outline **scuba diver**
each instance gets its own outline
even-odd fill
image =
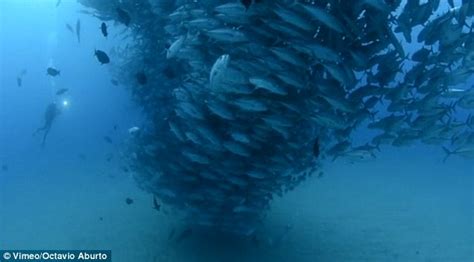
[[[56,102],[51,102],[46,109],[44,116],[44,125],[36,130],[33,134],[34,135],[35,135],[39,132],[44,132],[42,143],[42,147],[44,147],[46,139],[47,136],[51,128],[53,122],[56,118],[61,112],[61,111]]]

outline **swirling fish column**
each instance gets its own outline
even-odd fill
[[[154,192],[166,202],[185,208],[189,212],[190,222],[200,225],[215,227],[228,231],[249,234],[253,231],[274,195],[292,189],[316,169],[317,159],[312,155],[313,140],[317,135],[325,136],[314,122],[309,120],[312,105],[308,99],[314,97],[314,85],[309,82],[311,60],[297,54],[283,44],[279,46],[274,44],[278,37],[265,27],[256,28],[261,16],[277,17],[262,5],[259,10],[247,11],[240,3],[233,2],[215,6],[205,6],[194,4],[183,5],[169,16],[168,32],[171,36],[166,59],[180,62],[185,72],[182,85],[173,91],[176,103],[174,115],[169,119],[169,129],[175,144],[173,154],[162,167],[165,171],[157,183]]]

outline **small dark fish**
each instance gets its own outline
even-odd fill
[[[61,88],[63,89],[59,89],[56,93],[56,95],[61,95],[67,92],[69,90],[66,88]]]
[[[161,206],[162,205],[158,204],[158,202],[155,196],[153,196],[153,208],[158,211],[160,211]]]
[[[244,6],[246,9],[247,11],[252,3],[252,0],[241,0],[241,2]]]
[[[99,221],[103,221],[103,217],[99,217]]]
[[[56,8],[57,7],[61,4],[61,0],[58,0],[56,4]]]
[[[47,68],[47,75],[49,75],[53,77],[60,75],[60,71],[52,67],[48,67],[50,68]]]
[[[27,70],[25,69],[23,69],[17,77],[17,84],[20,88],[22,85],[22,77],[26,75],[27,74]]]
[[[112,155],[114,154],[108,154],[106,157],[106,161],[110,163],[114,156]]]
[[[103,64],[107,64],[111,61],[110,60],[107,54],[103,51],[99,50],[95,50],[95,55],[100,63]]]
[[[111,82],[114,86],[118,86],[119,84],[118,80],[112,79],[111,78]]]
[[[251,240],[254,244],[255,246],[259,247],[260,245],[260,241],[256,233],[255,233],[251,235]]]
[[[73,28],[70,24],[66,24],[66,28],[72,33],[74,34],[74,29]]]
[[[125,201],[126,204],[129,205],[133,204],[134,203],[133,199],[129,198],[126,198]]]
[[[185,239],[191,236],[193,232],[191,228],[188,228],[182,232],[176,239],[176,242],[179,243]]]
[[[113,143],[112,139],[108,136],[104,136],[104,140],[109,143],[112,144]]]
[[[318,174],[318,176],[317,176],[319,179],[323,177],[324,176],[324,172],[320,171]]]
[[[104,37],[107,37],[108,35],[108,31],[107,26],[105,22],[102,22],[101,27],[101,31]]]
[[[1,166],[1,170],[5,172],[7,172],[9,169],[8,165],[4,164]]]
[[[317,138],[316,139],[313,145],[313,154],[317,159],[320,155],[320,148],[319,137]]]
[[[124,171],[126,173],[130,172],[129,171],[128,167],[124,166],[122,167],[122,171]]]
[[[176,231],[175,228],[172,228],[168,236],[168,241],[172,240],[172,239],[174,236]]]
[[[120,8],[118,8],[116,9],[118,16],[118,21],[122,23],[126,26],[130,26],[129,25],[131,21],[131,18],[129,14],[129,13],[124,10]]]
[[[169,79],[173,79],[177,77],[175,70],[170,66],[166,66],[163,70],[163,74]]]
[[[82,154],[78,154],[78,157],[82,160],[86,160],[87,156],[86,158],[86,155],[81,153]]]
[[[136,78],[137,82],[141,85],[143,85],[147,84],[147,78],[146,74],[142,71],[143,72],[140,72],[136,74]]]
[[[82,14],[91,15],[92,15],[94,14],[90,11],[86,10],[79,10],[78,12]]]
[[[80,43],[81,33],[81,23],[79,18],[76,23],[76,33],[79,44]]]
[[[113,127],[114,131],[117,131],[118,129],[118,125],[115,124]]]

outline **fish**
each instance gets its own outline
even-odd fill
[[[354,148],[344,153],[342,156],[343,157],[351,162],[351,163],[358,162],[373,160],[376,158],[375,153],[371,150],[364,149],[360,148]]]
[[[249,82],[253,85],[255,86],[255,90],[262,89],[274,94],[281,95],[283,96],[288,95],[288,91],[283,87],[276,83],[272,82],[272,80],[267,79],[263,78],[253,77],[254,78],[249,78]]]
[[[18,75],[16,79],[17,83],[17,86],[20,87],[22,86],[23,81],[23,77],[27,74],[27,70],[25,69],[23,69]]]
[[[97,59],[101,64],[101,65],[110,63],[110,59],[108,55],[103,51],[99,50],[95,50],[95,55]]]
[[[128,205],[130,205],[134,203],[134,200],[128,197],[125,199],[125,203]]]
[[[108,143],[112,144],[113,143],[112,139],[108,136],[104,136],[104,140]]]
[[[443,146],[442,148],[446,155],[444,159],[443,158],[443,162],[446,162],[450,155],[457,155],[466,158],[474,158],[474,145],[465,145],[467,146],[462,146],[451,151],[447,147]]]
[[[187,150],[187,151],[180,152],[187,158],[187,159],[194,163],[199,164],[205,165],[209,164],[209,159],[207,156],[199,154],[199,153]]]
[[[112,156],[114,155],[110,153],[106,155],[106,161],[110,163],[112,160],[114,156]]]
[[[80,43],[81,37],[81,22],[79,18],[76,23],[76,34],[78,42]]]
[[[131,22],[131,18],[129,13],[123,9],[121,8],[116,8],[117,15],[118,17],[118,21],[124,24],[124,25],[128,27],[129,26]]]
[[[137,134],[140,130],[140,128],[135,126],[136,127],[132,127],[128,129],[128,133],[132,135]]]
[[[314,142],[313,145],[313,154],[315,158],[319,158],[321,151],[319,137],[317,137]]]
[[[206,32],[206,35],[212,39],[218,42],[230,44],[236,44],[245,42],[249,41],[245,34],[239,31],[239,30],[227,28],[219,28],[221,29],[216,29],[210,30]]]
[[[243,98],[238,98],[240,99],[235,99],[232,103],[242,110],[248,111],[251,112],[263,112],[268,110],[268,106],[262,101],[257,99]]]
[[[117,59],[110,69],[145,112],[146,127],[132,133],[128,139],[131,144],[127,162],[138,185],[155,195],[159,204],[179,208],[184,214],[185,229],[197,226],[244,236],[252,236],[276,197],[295,189],[313,175],[319,178],[324,177],[324,168],[318,163],[326,159],[355,162],[375,160],[380,149],[418,144],[434,145],[446,148],[446,156],[470,156],[469,149],[473,143],[473,117],[468,117],[474,107],[474,93],[467,86],[474,70],[474,43],[469,27],[474,15],[470,1],[452,1],[454,9],[438,0],[422,1],[360,0],[350,4],[345,1],[144,1],[151,3],[134,5],[119,1],[106,4],[101,1],[79,0],[89,10],[89,15],[111,23],[117,22],[126,26],[123,39],[113,51]],[[145,71],[149,81],[146,86],[139,85],[135,73]],[[120,17],[116,7],[126,8],[126,19]],[[359,130],[367,130],[361,138],[369,144],[359,144]]]
[[[61,3],[61,0],[57,0],[56,4],[56,8],[57,6],[58,8]]]
[[[333,50],[330,48],[319,44],[313,43],[314,44],[304,45],[304,47],[308,49],[312,56],[318,60],[319,61],[324,61],[336,63],[340,63],[342,60],[341,56],[336,52],[338,51]]]
[[[111,79],[111,81],[112,85],[116,86],[120,85],[119,84],[118,80],[114,79]]]
[[[240,1],[245,8],[247,11],[252,3],[252,0],[242,0]]]
[[[100,27],[102,35],[107,38],[108,34],[108,30],[107,25],[105,22],[102,22],[101,25],[101,27]]]
[[[227,54],[223,54],[225,55],[220,56],[214,63],[211,69],[209,79],[211,88],[217,85],[217,78],[220,78],[227,69],[228,66],[230,61],[230,56]]]
[[[225,104],[221,102],[215,101],[207,101],[206,105],[212,114],[216,115],[223,119],[230,120],[235,120],[235,116],[231,109]]]
[[[66,23],[66,26],[67,30],[74,34],[74,29],[73,28],[70,24]]]
[[[56,95],[62,95],[68,91],[70,89],[64,88],[60,89],[56,92]]]
[[[79,155],[78,153],[78,158],[84,161],[85,159],[86,161],[86,157],[87,158],[85,154],[81,153]]]
[[[342,130],[347,128],[348,127],[348,123],[343,118],[331,113],[323,112],[325,113],[321,112],[311,116],[312,121],[313,120],[320,125],[329,128],[338,130]]]
[[[161,205],[160,203],[159,205],[157,199],[156,201],[156,196],[153,196],[153,207],[156,211],[160,211]]]
[[[147,78],[147,77],[144,71],[139,71],[141,72],[136,73],[135,77],[137,81],[138,84],[142,85],[146,85],[148,81]]]
[[[182,48],[186,37],[182,36],[172,43],[170,46],[167,50],[166,54],[166,58],[169,59],[174,58]]]
[[[164,75],[169,79],[174,79],[176,78],[178,74],[176,72],[175,68],[172,66],[169,65],[165,67],[162,72],[163,72]]]
[[[351,142],[347,140],[345,140],[343,141],[338,143],[333,146],[329,149],[327,150],[327,154],[333,157],[332,161],[334,162],[338,157],[342,156],[347,152],[351,145]]]
[[[8,165],[6,164],[2,164],[1,169],[3,172],[7,172],[9,169]]]
[[[341,34],[345,31],[344,27],[341,22],[335,17],[331,14],[315,5],[302,4],[303,9],[314,19],[328,27],[336,32]]]
[[[282,8],[281,6],[277,6],[273,11],[280,19],[300,29],[305,31],[309,31],[313,29],[313,28],[310,22],[304,17],[298,13],[293,11],[289,8]]]
[[[412,54],[411,58],[413,61],[423,63],[421,62],[426,61],[431,53],[431,50],[426,48],[423,48],[418,50]]]
[[[324,172],[320,171],[317,176],[318,180],[319,179],[323,178],[324,174]]]
[[[47,75],[54,77],[58,76],[60,75],[60,71],[59,70],[52,67],[48,67],[50,68],[47,68]]]

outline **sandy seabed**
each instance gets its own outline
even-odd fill
[[[76,167],[48,166],[42,169],[17,171],[12,166],[9,171],[0,173],[0,248],[5,249],[99,249],[112,250],[114,262],[151,261],[187,262],[260,261],[324,261],[382,261],[465,262],[474,261],[474,165],[472,160],[451,159],[443,165],[441,156],[435,158],[407,149],[391,154],[382,154],[376,161],[352,164],[342,160],[326,164],[323,178],[313,177],[294,191],[275,200],[256,239],[235,238],[198,231],[181,241],[169,240],[169,234],[173,229],[177,235],[186,229],[173,215],[173,211],[166,206],[159,212],[153,209],[151,196],[137,188],[129,174],[114,171],[103,164],[93,165],[89,162],[87,171],[80,161]],[[135,202],[129,206],[124,202],[128,196]]]

